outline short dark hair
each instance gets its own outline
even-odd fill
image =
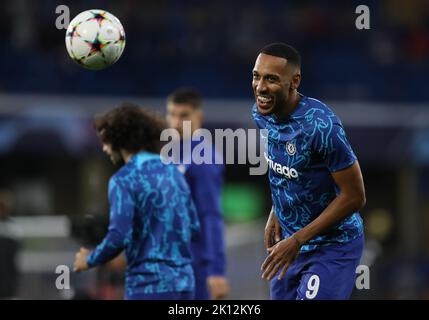
[[[287,59],[288,63],[295,65],[295,66],[300,68],[301,66],[301,57],[298,51],[293,47],[284,43],[271,43],[263,48],[260,52],[266,54]]]
[[[187,87],[189,88],[183,87],[185,88],[180,88],[176,90],[169,95],[167,99],[168,102],[170,102],[178,104],[187,104],[191,105],[194,109],[200,109],[202,106],[202,97],[200,93],[196,89]]]
[[[148,152],[159,153],[163,145],[160,139],[161,132],[166,126],[164,120],[158,116],[132,103],[123,103],[116,108],[104,114],[96,116],[94,120],[94,126],[102,142],[111,144],[113,150],[118,150],[123,149],[129,152],[135,153],[143,150]]]

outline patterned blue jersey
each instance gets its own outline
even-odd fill
[[[205,141],[190,141],[191,153],[197,148],[201,148],[200,156],[204,157],[206,149],[211,151],[211,156],[207,155],[207,160],[212,160],[211,164],[207,163],[196,164],[193,158],[189,155],[182,155],[181,160],[183,164],[179,165],[179,170],[183,173],[190,188],[193,200],[197,211],[200,224],[200,236],[192,242],[193,264],[195,273],[201,272],[209,276],[225,276],[226,270],[226,259],[224,237],[224,223],[221,210],[221,196],[223,184],[224,164],[215,164],[216,157],[221,157],[213,145]],[[183,143],[181,140],[180,145],[184,150]]]
[[[91,253],[87,260],[90,267],[102,264],[112,259],[125,249],[127,264],[125,284],[127,297],[140,294],[152,294],[193,291],[195,283],[192,267],[191,240],[198,233],[199,223],[189,188],[183,176],[174,165],[166,165],[161,162],[159,155],[144,152],[140,152],[132,157],[109,181],[110,222],[108,232],[101,244]]]
[[[273,115],[264,116],[258,113],[256,103],[253,108],[253,116],[259,128],[268,130],[268,134],[265,155],[269,168],[269,177],[274,211],[281,225],[284,238],[288,237],[304,227],[318,217],[334,198],[338,195],[339,191],[332,177],[331,173],[344,169],[354,164],[357,159],[347,139],[341,121],[325,104],[315,99],[302,96],[299,104],[287,118],[281,122]],[[320,246],[349,242],[361,235],[363,231],[363,223],[359,213],[355,212],[325,233],[314,238],[300,248],[302,252],[313,250]]]
[[[207,277],[212,276],[225,276],[226,272],[226,259],[224,235],[224,223],[221,208],[221,194],[224,180],[223,178],[224,168],[223,164],[215,164],[216,157],[222,157],[217,152],[214,146],[204,140],[202,142],[198,141],[188,141],[190,144],[190,154],[182,154],[181,161],[184,164],[179,165],[179,170],[184,173],[185,178],[190,188],[197,211],[200,224],[200,236],[195,239],[192,243],[193,266],[196,283],[195,300],[209,300],[209,293],[207,285]],[[191,155],[197,148],[201,148],[198,154],[204,158],[207,156],[207,160],[211,160],[211,163],[205,163],[197,164]],[[180,143],[181,150],[185,150],[183,140]]]

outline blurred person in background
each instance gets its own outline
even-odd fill
[[[355,284],[356,270],[363,252],[364,240],[363,222],[358,212],[366,204],[363,179],[358,161],[348,141],[340,119],[323,103],[318,100],[304,96],[297,91],[301,80],[301,58],[296,49],[283,43],[273,43],[263,48],[257,58],[253,70],[253,86],[256,102],[253,107],[253,116],[259,128],[268,130],[267,145],[265,156],[269,166],[269,176],[273,205],[265,230],[265,245],[269,254],[261,266],[263,279],[271,280],[271,298],[275,300],[292,299],[349,299]]]
[[[125,299],[162,300],[188,300],[194,297],[195,281],[191,263],[192,258],[190,246],[191,238],[197,235],[199,228],[198,219],[188,186],[183,176],[174,165],[166,165],[161,162],[159,153],[162,146],[159,139],[161,132],[164,127],[164,122],[135,105],[125,104],[95,119],[95,125],[105,152],[114,164],[123,165],[110,179],[109,186],[110,219],[108,232],[103,241],[91,252],[83,247],[76,255],[74,270],[78,272],[106,263],[116,257],[124,250],[127,258],[127,269],[125,277]]]
[[[179,167],[190,187],[193,199],[196,206],[201,228],[200,236],[192,243],[193,265],[196,278],[196,292],[195,299],[201,300],[225,298],[229,292],[229,285],[226,275],[226,260],[224,238],[224,225],[220,205],[224,168],[222,164],[214,164],[215,147],[211,145],[207,146],[213,150],[213,163],[195,164],[191,156],[193,149],[198,145],[209,142],[192,141],[191,136],[196,130],[201,129],[204,115],[202,109],[202,97],[197,90],[190,88],[180,88],[169,95],[167,99],[166,118],[170,128],[176,129],[180,134],[182,147],[186,140],[190,143],[191,154],[183,154],[180,159],[182,163]],[[188,130],[184,130],[184,121],[190,121],[191,126]],[[185,153],[187,148],[181,148]]]
[[[19,243],[16,237],[16,230],[12,222],[9,217],[13,204],[13,196],[10,191],[3,189],[0,192],[0,299],[11,299],[15,297],[17,292],[17,288],[19,271],[16,262],[17,255],[19,250]]]
[[[75,294],[74,299],[79,300],[95,299],[98,300],[119,300],[124,298],[124,283],[127,264],[125,253],[123,252],[105,264],[97,268],[96,273],[96,281],[91,287],[75,284]],[[72,226],[72,236],[84,247],[96,247],[104,238],[109,225],[109,217],[104,213],[98,214],[90,214],[75,216],[71,218]]]

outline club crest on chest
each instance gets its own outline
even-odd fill
[[[294,142],[290,141],[286,142],[286,149],[287,153],[291,156],[295,155],[296,151],[296,147]]]

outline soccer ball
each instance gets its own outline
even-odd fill
[[[87,69],[96,70],[101,70],[113,64],[119,59],[123,52],[125,45],[125,33],[121,22],[113,15],[107,11],[96,9],[91,9],[83,12],[77,15],[70,23],[67,30],[65,39],[67,51],[72,59]]]

